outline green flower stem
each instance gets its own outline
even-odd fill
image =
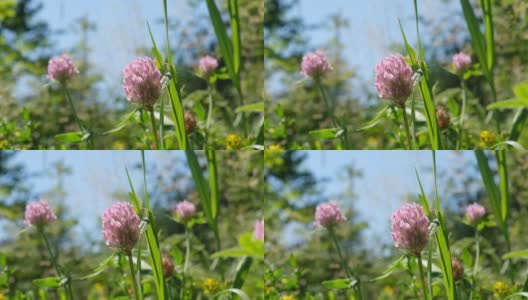
[[[61,85],[65,94],[66,97],[69,103],[75,120],[78,126],[80,131],[84,134],[85,133],[89,133],[89,137],[87,142],[90,149],[91,148],[93,147],[93,136],[90,130],[83,125],[83,123],[79,117],[75,108],[75,106],[72,98],[66,83],[62,83]]]
[[[459,119],[459,126],[457,144],[457,149],[460,149],[462,137],[463,123],[465,115],[466,101],[466,94],[465,83],[464,78],[461,78],[462,101],[462,105],[460,114]]]
[[[421,255],[417,255],[416,258],[418,266],[419,271],[419,275],[422,287],[424,300],[425,299],[429,299],[428,294],[428,290],[426,285],[425,282],[424,272],[423,267]]]
[[[412,149],[413,147],[411,136],[411,133],[409,125],[408,117],[406,111],[405,106],[401,107],[401,108],[404,121],[405,130],[407,139],[408,147],[407,149]]]
[[[135,295],[136,300],[142,299],[141,298],[141,291],[137,282],[134,269],[134,265],[132,255],[131,253],[127,253],[129,264],[130,271],[132,284],[134,289]]]
[[[328,229],[331,238],[334,243],[336,249],[338,253],[341,263],[343,269],[347,275],[348,278],[353,278],[353,275],[347,265],[347,261],[344,256],[338,240],[333,229]],[[362,299],[359,278],[354,278],[357,280],[357,284],[354,287],[355,292],[356,296],[356,299]]]
[[[182,287],[180,293],[180,297],[183,297],[187,278],[187,274],[188,266],[190,255],[190,245],[189,230],[186,224],[185,231],[185,257],[183,269],[182,280]]]
[[[475,230],[475,260],[473,269],[472,280],[472,292],[476,292],[477,283],[477,279],[479,264],[480,250],[480,246],[479,239],[480,239],[479,235],[479,231],[476,227]]]
[[[212,121],[213,107],[213,102],[212,91],[210,85],[208,85],[208,111],[206,123],[206,141],[204,146],[204,150],[206,149],[209,143],[210,127]]]
[[[149,106],[145,109],[149,111],[151,122],[152,127],[152,131],[156,145],[156,149],[160,149],[160,143],[159,141],[157,127],[155,118],[153,106]]]
[[[43,228],[38,228],[38,232],[42,237],[44,241],[51,260],[52,264],[56,271],[58,275],[62,276],[66,276],[65,275],[61,266],[57,263],[57,258],[53,253],[51,245],[45,233],[44,232]],[[68,294],[68,299],[72,300],[74,299],[71,284],[69,276],[68,279],[65,285],[65,288]]]
[[[349,145],[348,141],[347,130],[346,125],[342,126],[338,121],[335,115],[335,105],[334,101],[330,100],[327,95],[326,90],[322,83],[321,83],[320,79],[316,79],[315,81],[320,93],[320,94],[324,101],[326,105],[327,109],[327,116],[332,119],[332,123],[333,122],[335,127],[344,131],[341,135],[340,139],[344,148],[345,149],[349,149]]]

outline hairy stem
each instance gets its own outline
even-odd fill
[[[413,149],[413,146],[411,137],[411,133],[409,125],[408,117],[406,111],[405,106],[401,107],[401,108],[404,121],[405,130],[407,139],[408,147],[407,149]]]
[[[208,84],[208,111],[206,123],[206,141],[204,146],[204,150],[208,147],[210,132],[210,126],[212,121],[213,107],[213,101],[211,88]]]
[[[417,255],[416,258],[418,266],[419,271],[419,275],[422,287],[424,300],[425,299],[428,299],[428,290],[426,285],[425,282],[424,272],[423,267],[421,255]]]
[[[154,110],[152,106],[146,108],[149,112],[151,121],[152,131],[156,145],[156,149],[160,149],[160,143],[159,141],[157,127],[154,112]]]
[[[325,87],[323,85],[319,79],[317,79],[316,84],[319,90],[320,94],[324,101],[326,105],[327,109],[327,116],[332,119],[332,121],[335,127],[344,131],[340,136],[340,139],[342,143],[342,145],[344,149],[349,149],[348,137],[347,136],[347,130],[346,126],[342,126],[338,121],[335,115],[335,102],[328,98]]]
[[[62,276],[66,276],[65,275],[62,268],[58,263],[57,261],[57,257],[53,253],[51,245],[47,237],[42,228],[39,228],[38,231],[40,235],[41,235],[43,239],[50,257],[52,264],[56,271],[58,275]],[[68,299],[73,300],[74,298],[71,283],[69,277],[65,285],[65,288],[68,295]]]
[[[459,126],[457,144],[457,149],[460,149],[462,137],[463,123],[465,115],[466,101],[466,99],[465,82],[463,78],[461,78],[462,102],[461,111],[461,113],[460,111],[459,122]]]
[[[132,255],[133,254],[129,253],[127,255],[128,257],[130,272],[131,277],[130,278],[132,282],[133,287],[135,294],[135,296],[136,300],[142,299],[141,298],[141,292],[135,275],[134,266]]]

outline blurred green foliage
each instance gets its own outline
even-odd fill
[[[56,276],[44,245],[34,229],[26,227],[23,223],[24,206],[38,196],[48,200],[60,220],[45,228],[46,232],[59,256],[59,263],[76,279],[90,274],[112,254],[112,250],[104,245],[102,235],[96,233],[82,234],[83,230],[100,230],[100,220],[98,216],[87,223],[80,224],[70,216],[79,212],[65,201],[73,195],[66,195],[64,188],[66,178],[82,174],[73,174],[66,163],[60,161],[53,164],[53,169],[34,175],[33,182],[46,179],[52,179],[51,189],[36,196],[25,179],[27,175],[22,163],[14,164],[17,152],[0,152],[0,185],[4,192],[0,204],[0,294],[10,299],[61,299],[64,293],[62,288],[39,288],[33,280]],[[244,256],[226,253],[213,257],[214,253],[218,252],[214,235],[202,217],[197,218],[190,235],[191,257],[183,298],[173,295],[173,299],[211,299],[214,294],[232,286],[238,280],[244,283],[238,287],[253,299],[263,299],[263,249],[259,250],[253,238],[253,229],[256,220],[262,218],[263,181],[263,156],[261,151],[218,151],[217,155],[220,198],[219,233],[222,240],[222,250],[235,249],[241,245],[248,250]],[[173,212],[176,203],[186,198],[196,204],[200,203],[186,162],[176,158],[169,152],[158,160],[156,164],[147,162],[147,185],[154,210],[162,253],[171,257],[175,265],[175,271],[167,280],[173,294],[180,290],[185,252],[185,226],[176,221]],[[109,262],[102,272],[85,280],[73,280],[73,288],[77,299],[110,299],[130,295],[126,257],[119,255]],[[145,295],[155,294],[153,281],[149,269],[144,269],[143,284]],[[117,201],[128,201],[128,190],[119,190],[110,196]],[[246,262],[245,281],[235,279],[243,259],[252,261]],[[205,158],[200,154],[199,159],[203,167]],[[146,240],[142,239],[142,248],[146,250]],[[197,204],[198,211],[204,211]],[[144,194],[139,188],[138,195]]]

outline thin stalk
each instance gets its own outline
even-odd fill
[[[135,297],[137,300],[141,299],[141,292],[139,288],[138,283],[136,280],[132,255],[133,254],[129,253],[127,254],[128,258],[130,271],[132,284],[133,284],[133,288],[135,293]]]
[[[462,103],[461,112],[459,118],[459,126],[457,144],[457,149],[460,149],[462,137],[463,123],[464,118],[465,114],[466,103],[466,99],[465,82],[463,78],[461,78],[462,99]]]
[[[206,123],[206,142],[204,146],[204,151],[207,147],[209,142],[210,128],[211,123],[212,119],[213,109],[213,101],[211,88],[208,84],[208,111]]]
[[[404,121],[406,134],[408,146],[408,149],[413,149],[413,146],[411,136],[411,132],[410,130],[408,118],[406,112],[405,106],[404,106],[402,107],[401,108],[402,112]]]
[[[44,229],[39,228],[38,231],[39,233],[42,237],[44,241],[50,257],[51,259],[52,264],[59,276],[65,276],[65,275],[61,267],[57,262],[57,258],[53,253],[50,242],[49,241],[43,230]],[[65,285],[65,288],[68,294],[68,299],[74,300],[71,284],[69,277],[68,280]]]
[[[419,275],[422,287],[424,300],[425,299],[428,299],[428,291],[427,287],[425,283],[424,271],[423,268],[421,255],[417,255],[416,258],[419,270]]]
[[[160,149],[160,143],[159,141],[157,128],[154,112],[154,110],[152,106],[150,107],[146,107],[146,108],[149,112],[151,121],[152,131],[156,145],[156,149]]]
[[[187,273],[188,265],[190,254],[190,245],[189,232],[188,228],[186,228],[185,233],[185,243],[186,251],[184,264],[184,268],[183,271],[185,275]]]
[[[87,142],[89,147],[92,148],[93,144],[93,137],[90,131],[86,128],[85,127],[82,122],[78,116],[74,103],[68,88],[66,83],[60,85],[62,86],[64,92],[72,111],[75,120],[79,128],[79,129],[83,134],[87,132],[90,134]]]
[[[347,262],[344,255],[343,254],[337,238],[334,231],[330,228],[329,233],[331,238],[334,243],[336,249],[338,253],[341,263],[343,269],[347,275],[348,278],[352,278],[353,276],[352,272],[350,270],[347,265]],[[356,296],[356,299],[362,299],[359,278],[354,278],[358,281],[354,288]]]
[[[327,97],[326,91],[323,85],[319,79],[317,79],[316,84],[323,99],[326,105],[327,109],[327,117],[331,118],[334,125],[335,126],[340,129],[344,131],[342,135],[340,137],[341,142],[344,149],[349,149],[348,139],[347,134],[346,126],[341,126],[341,125],[338,121],[335,115],[335,103]]]
[[[479,232],[477,228],[475,228],[475,246],[476,250],[475,255],[475,260],[472,277],[472,292],[476,292],[477,282],[477,278],[479,262],[480,251],[479,236]]]
[[[182,279],[182,287],[180,293],[180,297],[183,297],[186,284],[187,276],[188,265],[190,256],[190,247],[189,230],[187,226],[186,225],[185,232],[185,257],[183,270]]]

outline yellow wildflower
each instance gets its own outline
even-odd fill
[[[492,132],[487,130],[483,130],[480,134],[480,146],[481,148],[485,148],[493,146],[496,142],[496,135]]]
[[[217,293],[221,290],[221,285],[219,281],[213,278],[208,278],[204,280],[203,285],[203,289],[205,294],[208,295],[213,295]]]
[[[502,281],[499,281],[495,282],[493,289],[494,296],[502,299],[503,298],[507,296],[511,293],[511,290],[509,286],[506,282]]]
[[[239,150],[242,146],[242,141],[241,137],[235,134],[229,134],[226,138],[226,146],[227,150]]]

